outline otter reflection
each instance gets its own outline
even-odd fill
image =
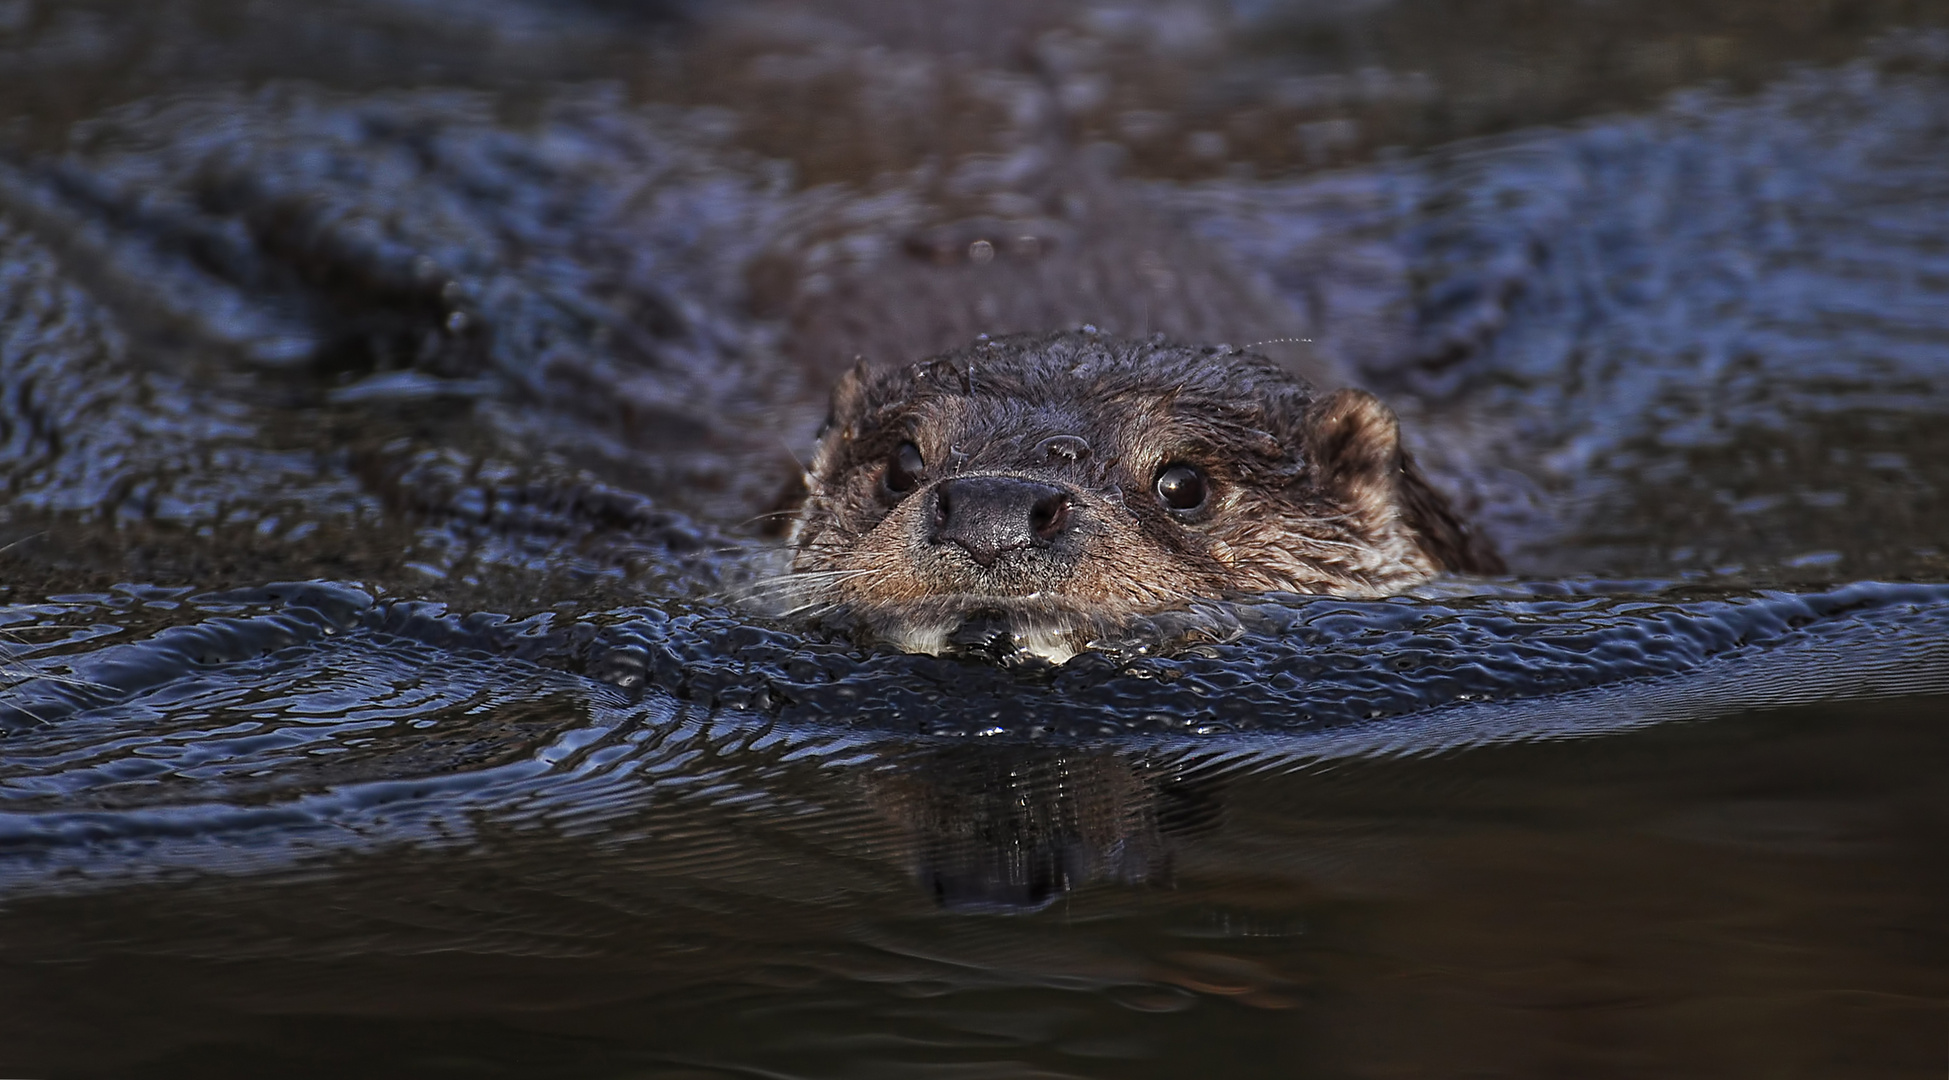
[[[1035,911],[1073,890],[1094,882],[1167,884],[1173,879],[1176,842],[1216,825],[1221,809],[1217,779],[1194,776],[1181,765],[1143,756],[1083,748],[1017,744],[961,745],[891,753],[869,772],[870,802],[909,833],[915,878],[946,909],[974,911]]]

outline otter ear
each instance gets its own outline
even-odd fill
[[[869,409],[869,389],[871,382],[869,365],[863,360],[858,360],[837,382],[832,393],[830,408],[823,435],[832,431],[845,429],[860,420]]]
[[[1375,396],[1363,390],[1349,388],[1336,391],[1309,406],[1303,424],[1304,442],[1315,486],[1345,506],[1376,516],[1384,516],[1394,503],[1403,460],[1398,421],[1392,410]]]

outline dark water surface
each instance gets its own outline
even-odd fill
[[[1949,1056],[1949,11],[1930,3],[956,3],[692,4],[0,0],[0,1073],[11,1076],[1133,1077],[1194,1075],[1943,1076]],[[1168,614],[1062,666],[905,656],[753,609],[776,565],[772,514],[846,364],[902,362],[977,334],[1081,325],[1261,347],[1318,382],[1367,384],[1398,406],[1420,459],[1510,557],[1511,579],[1443,582],[1386,602],[1268,596]]]

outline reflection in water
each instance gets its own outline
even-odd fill
[[[916,878],[944,909],[975,911],[1035,911],[1076,889],[1096,882],[1171,885],[1174,838],[1213,826],[1221,810],[1215,782],[1194,777],[1169,765],[1102,749],[1062,749],[1008,743],[974,744],[927,751],[908,751],[875,766],[869,779],[873,804],[912,835]]]
[[[940,753],[729,725],[660,721],[639,711],[604,737],[549,742],[552,780],[524,785],[500,772],[505,807],[441,816],[372,784],[337,826],[344,839],[378,842],[329,856],[330,829],[260,821],[257,834],[204,835],[204,867],[277,840],[323,840],[308,862],[222,879],[184,873],[93,888],[71,875],[54,896],[14,891],[0,933],[10,977],[0,982],[15,1067],[105,1075],[285,1064],[307,1076],[382,1057],[407,1072],[518,1064],[542,1076],[645,1071],[652,1075],[830,1075],[864,1067],[908,1076],[975,1068],[1010,1074],[1172,1076],[1202,1067],[1219,1036],[1247,1074],[1308,1066],[1335,1073],[1440,1056],[1475,1067],[1628,1072],[1669,1053],[1727,1062],[1746,1043],[1766,1068],[1830,1054],[1897,1076],[1933,1063],[1942,968],[1941,774],[1940,698],[1835,705],[1652,728],[1634,735],[1275,766],[1022,748]],[[1028,851],[1067,853],[1071,891],[1035,912]],[[114,861],[165,868],[170,835],[152,828]],[[1008,917],[942,906],[915,866],[949,868],[953,898]],[[1013,807],[972,783],[1011,770],[1023,777]],[[1155,876],[1141,887],[1084,877],[1141,867]],[[1175,784],[1191,792],[1185,829],[1172,822]],[[106,1038],[74,1039],[75,1017]],[[1119,835],[1143,854],[1116,858]]]

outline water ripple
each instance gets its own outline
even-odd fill
[[[1949,688],[1949,586],[1866,583],[1818,593],[1575,595],[1555,585],[1438,600],[1273,600],[1227,607],[1236,637],[1157,653],[1090,654],[1059,668],[892,654],[705,610],[622,609],[567,622],[451,613],[421,602],[377,600],[349,584],[301,583],[186,600],[204,618],[125,643],[77,642],[18,661],[0,778],[0,879],[16,886],[283,864],[353,847],[462,844],[486,825],[590,832],[659,800],[728,808],[762,800],[771,814],[793,813],[779,779],[795,772],[854,766],[906,748],[957,743],[1114,747],[1209,772],[1286,768],[1335,756],[1421,753],[1492,742],[1592,735],[1657,722],[1832,698],[1938,693]],[[37,620],[104,617],[95,597],[33,606]]]

